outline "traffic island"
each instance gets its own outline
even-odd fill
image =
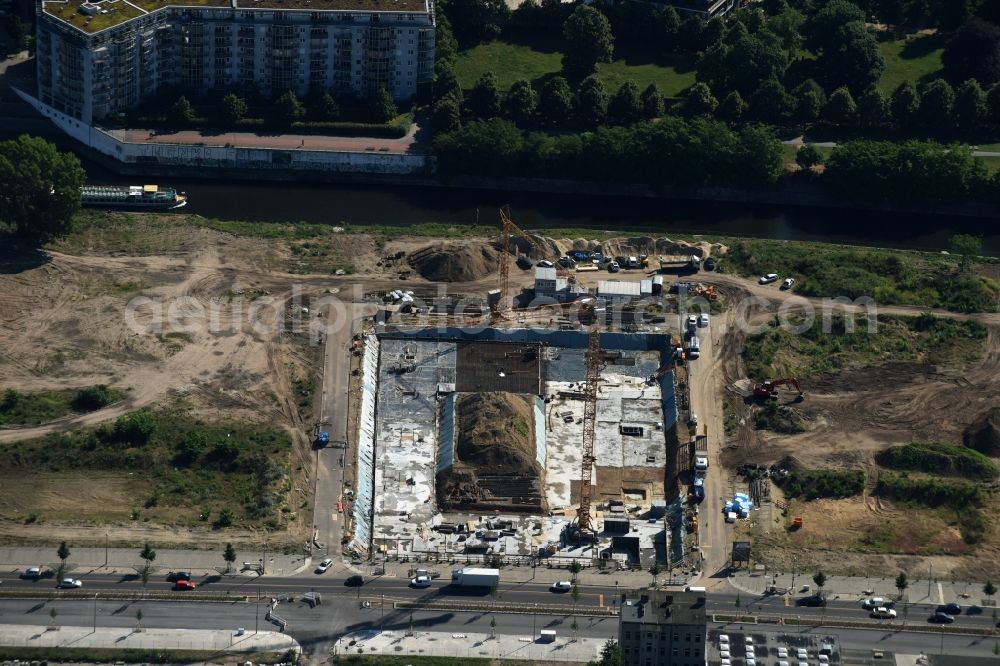
[[[227,655],[256,653],[255,661],[262,661],[262,653],[270,654],[278,662],[291,651],[297,654],[301,653],[301,647],[296,640],[284,634],[269,631],[207,630],[146,628],[60,626],[52,624],[48,626],[0,624],[0,656],[5,659],[29,659],[65,661],[117,661],[158,663],[189,662],[223,658]]]

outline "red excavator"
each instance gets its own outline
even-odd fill
[[[782,378],[774,380],[766,380],[762,383],[752,385],[752,393],[755,398],[778,399],[778,387],[782,385],[791,384],[799,392],[794,401],[798,402],[804,399],[804,393],[797,378]]]

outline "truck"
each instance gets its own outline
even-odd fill
[[[473,568],[467,567],[462,569],[457,569],[452,572],[452,585],[465,588],[472,588],[476,587],[487,588],[491,588],[496,587],[499,583],[500,574],[499,569],[491,568]]]
[[[693,466],[696,472],[703,472],[707,471],[709,465],[708,460],[708,448],[706,435],[700,435],[695,437],[692,443],[692,447],[693,451],[691,457]]]

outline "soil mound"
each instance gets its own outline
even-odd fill
[[[409,255],[408,260],[410,265],[426,279],[436,282],[464,282],[477,280],[485,277],[498,268],[498,252],[489,244],[464,244],[440,242],[419,249]]]
[[[1000,456],[1000,407],[993,409],[986,413],[979,419],[966,428],[963,435],[963,441],[966,446],[976,450],[988,456]]]
[[[459,433],[456,451],[459,460],[475,468],[482,474],[509,476],[538,476],[540,471],[536,456],[533,432],[533,410],[528,397],[504,392],[489,392],[465,395],[459,399],[456,407]]]

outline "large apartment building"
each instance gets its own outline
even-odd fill
[[[685,591],[645,590],[628,595],[632,598],[621,603],[619,621],[619,641],[622,651],[622,661],[625,666],[706,666],[706,594],[704,588],[689,588]]]
[[[38,10],[37,59],[39,101],[86,123],[130,109],[164,88],[179,90],[195,98],[213,91],[255,91],[270,97],[291,89],[301,97],[315,90],[364,96],[384,86],[396,100],[407,100],[429,87],[433,74],[435,37],[433,0],[41,0]]]

